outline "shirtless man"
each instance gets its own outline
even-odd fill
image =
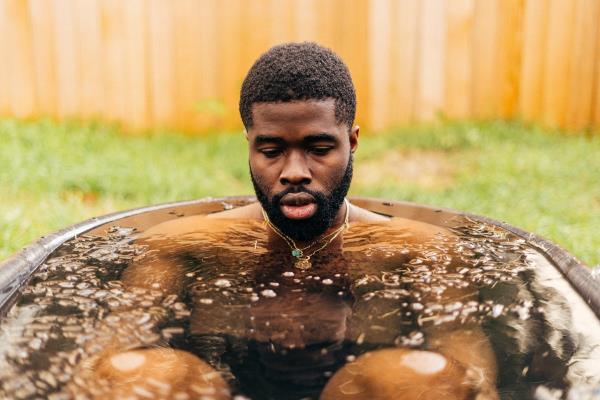
[[[217,335],[250,340],[239,354],[257,353],[258,365],[253,368],[245,358],[243,368],[219,369],[226,350],[193,353],[166,348],[126,350],[113,347],[89,367],[97,377],[111,381],[113,397],[148,396],[172,398],[228,399],[232,396],[227,374],[257,385],[252,398],[373,399],[495,399],[495,364],[490,344],[475,326],[452,331],[437,327],[427,330],[428,350],[414,350],[394,343],[395,332],[373,328],[374,302],[360,306],[353,291],[364,272],[353,270],[353,265],[370,265],[359,246],[351,251],[360,234],[374,228],[370,248],[376,252],[381,228],[396,232],[393,243],[405,248],[437,240],[452,241],[452,234],[438,227],[375,214],[345,201],[352,177],[352,160],[358,145],[359,127],[354,125],[356,97],[349,71],[340,58],[329,50],[312,43],[278,45],[261,56],[251,68],[241,87],[240,111],[249,147],[249,167],[258,202],[206,216],[189,217],[163,223],[143,233],[137,242],[149,246],[152,256],[126,269],[121,279],[130,287],[159,287],[167,294],[190,297],[193,308],[189,324],[190,334],[205,340]],[[211,284],[191,282],[194,269],[174,261],[184,253],[188,259],[203,260],[204,275],[212,276]],[[409,255],[395,253],[373,266],[375,275],[384,263],[402,265]],[[219,260],[213,271],[201,247],[217,249]],[[349,345],[365,342],[379,344],[350,354]],[[473,294],[447,290],[447,298],[465,297]],[[240,265],[233,275],[219,273],[239,261]],[[247,370],[258,371],[256,376],[238,377]],[[237,287],[249,288],[246,294],[235,292]],[[147,385],[148,379],[159,384]]]

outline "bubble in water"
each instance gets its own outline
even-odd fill
[[[216,279],[214,283],[215,286],[223,288],[226,287],[231,287],[232,285],[230,281],[226,279]]]
[[[492,317],[496,318],[502,315],[503,309],[504,309],[504,305],[500,304],[497,304],[492,307]]]
[[[276,292],[270,289],[265,289],[260,292],[261,295],[265,297],[270,298],[276,297]]]

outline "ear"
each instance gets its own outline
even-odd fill
[[[358,146],[358,140],[360,127],[357,124],[350,129],[349,136],[351,151],[353,153],[355,152]]]

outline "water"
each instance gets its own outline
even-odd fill
[[[362,383],[375,373],[382,390],[394,391],[399,378],[386,366],[390,359],[412,360],[414,354],[428,356],[423,372],[441,362],[446,381],[470,382],[457,398],[478,391],[486,398],[521,399],[594,398],[599,378],[598,321],[548,261],[524,240],[500,228],[461,217],[454,217],[447,232],[424,224],[406,229],[407,220],[396,219],[389,223],[356,223],[337,241],[313,257],[313,267],[305,271],[295,269],[287,248],[270,243],[264,223],[181,218],[179,228],[166,234],[143,236],[126,221],[96,230],[65,243],[40,267],[2,323],[0,334],[0,398],[24,399],[112,398],[120,395],[132,398],[225,398],[225,387],[238,399],[316,399],[330,381],[329,398],[373,398]],[[154,359],[164,368],[139,376],[134,383],[113,376],[107,359],[131,350],[127,363]],[[412,398],[407,388],[391,398]],[[212,389],[196,383],[212,379]],[[493,388],[485,388],[484,379],[491,380]],[[176,359],[172,371],[164,366]],[[200,223],[211,224],[199,230]]]

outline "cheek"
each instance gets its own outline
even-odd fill
[[[249,164],[252,175],[257,182],[265,189],[266,189],[272,185],[274,177],[274,169],[267,166],[263,165],[259,162],[253,161],[251,160]]]
[[[328,184],[334,184],[340,181],[344,175],[349,161],[348,157],[341,156],[327,165],[322,166],[322,170],[321,175]]]

